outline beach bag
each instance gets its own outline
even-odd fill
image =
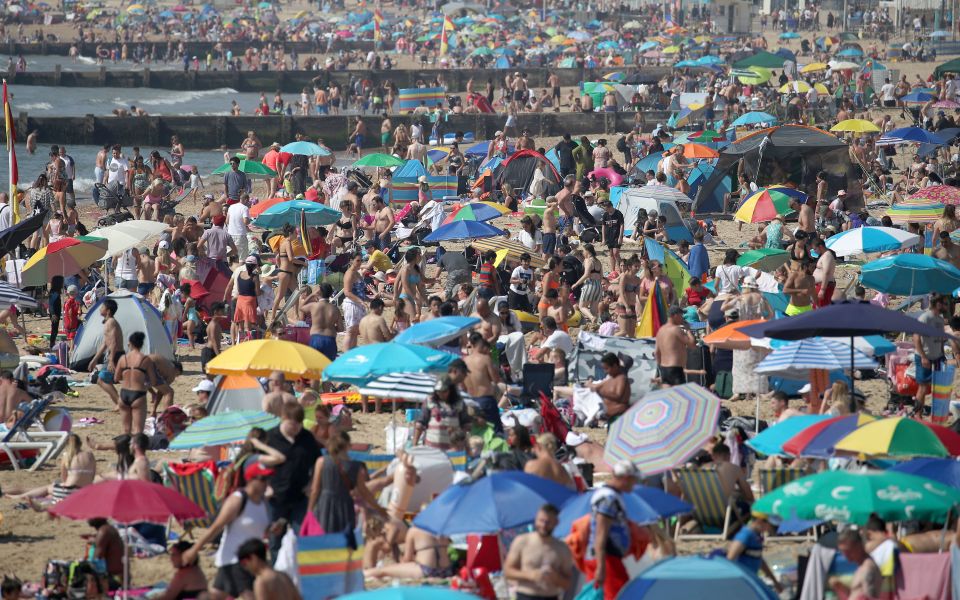
[[[324,535],[325,531],[312,511],[307,511],[301,526],[299,533],[300,537],[309,536]]]
[[[242,486],[242,475],[243,465],[249,454],[239,456],[229,465],[221,470],[215,478],[214,485],[214,496],[219,506],[234,492]]]

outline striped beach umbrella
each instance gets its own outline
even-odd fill
[[[944,207],[943,203],[927,200],[905,200],[904,202],[898,203],[891,206],[887,211],[886,215],[889,216],[894,223],[908,223],[912,222],[923,223],[932,223],[938,220],[942,214]]]
[[[83,269],[100,260],[103,256],[108,247],[108,240],[101,238],[88,236],[66,237],[51,243],[38,251],[26,262],[22,270],[22,276],[21,283],[24,287],[46,285],[53,277],[58,275],[66,277],[76,275]]]
[[[276,426],[281,422],[275,415],[262,411],[237,411],[222,413],[206,417],[192,424],[171,442],[170,449],[179,450],[210,446],[224,445],[243,441],[252,428],[257,427],[267,430]]]
[[[794,378],[806,376],[813,369],[837,370],[849,367],[851,354],[849,343],[844,343],[818,338],[789,342],[775,349],[758,364],[755,371],[770,376],[779,376]],[[854,368],[875,369],[879,365],[872,359],[855,348],[853,352]]]
[[[945,205],[960,205],[960,188],[948,185],[935,185],[922,188],[907,198],[907,201],[923,201],[939,203]]]
[[[807,458],[815,458],[826,459],[832,457],[835,444],[856,429],[876,420],[873,416],[858,414],[838,416],[812,425],[791,438],[783,444],[783,451],[790,455]]]
[[[767,456],[778,456],[784,454],[783,444],[790,439],[810,426],[830,418],[830,415],[797,415],[779,422],[769,427],[745,443],[761,454]]]
[[[789,261],[789,254],[787,251],[773,248],[757,248],[759,249],[750,250],[741,255],[737,262],[738,266],[743,266],[752,267],[761,271],[773,271]]]
[[[394,398],[417,402],[425,400],[432,395],[437,380],[434,375],[423,373],[393,373],[379,377],[360,387],[358,391],[360,395],[381,398]]]
[[[792,195],[779,189],[762,188],[746,197],[734,216],[735,220],[746,223],[760,223],[772,221],[779,215],[786,216],[795,212],[789,205]]]
[[[501,216],[510,212],[505,206],[490,202],[482,202],[473,202],[463,205],[450,214],[442,224],[445,224],[460,220],[488,221]]]
[[[19,308],[34,308],[38,307],[38,303],[33,297],[14,286],[8,283],[0,281],[0,307],[6,308],[14,304]]]
[[[923,423],[913,419],[901,417],[892,417],[876,420],[856,429],[833,445],[836,451],[860,454],[876,458],[893,457],[897,458],[922,456],[933,457],[946,457],[950,454],[935,433]]]
[[[921,242],[921,236],[896,228],[873,226],[865,226],[846,231],[832,236],[825,241],[827,248],[831,250],[838,256],[843,257],[860,254],[875,253],[897,250],[914,246]]]
[[[630,461],[637,465],[645,476],[661,473],[683,463],[704,446],[707,440],[717,433],[721,400],[698,384],[689,383],[649,393],[634,405],[614,423],[610,430],[603,458],[609,465],[621,461]]]

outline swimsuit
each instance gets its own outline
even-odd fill
[[[109,363],[105,363],[98,373],[98,379],[106,384],[114,384],[115,382],[114,373],[108,370]],[[115,366],[124,355],[124,352],[120,351],[114,352],[113,361]]]
[[[336,337],[319,334],[314,334],[310,336],[309,342],[309,346],[320,352],[332,361],[336,359],[337,353]]]
[[[792,305],[792,301],[784,311],[787,316],[793,316],[802,314],[813,310],[813,305],[801,306]]]
[[[135,402],[142,397],[146,398],[147,394],[147,390],[132,390],[121,388],[120,391],[120,399],[128,408],[132,407]],[[123,370],[129,369],[141,371],[146,377],[148,373],[146,369],[142,368],[142,364],[146,357],[141,357],[140,363],[135,367],[125,367]],[[123,371],[118,369],[121,373]]]

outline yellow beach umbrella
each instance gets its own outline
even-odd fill
[[[680,46],[674,45],[670,46],[666,46],[662,51],[664,54],[675,54],[679,52],[680,50]]]
[[[815,83],[813,86],[814,88],[818,93],[827,95],[831,93],[830,92],[828,88],[822,83]]]
[[[862,119],[848,119],[840,122],[833,126],[829,131],[838,132],[873,133],[881,131],[876,125],[869,121]]]
[[[800,70],[801,73],[808,73],[820,71],[824,71],[830,67],[825,63],[819,62],[815,62],[803,66]]]
[[[804,81],[793,81],[785,84],[778,89],[782,93],[789,93],[793,92],[800,93],[807,93],[811,88],[810,84]]]
[[[301,378],[320,379],[323,371],[331,362],[326,356],[306,345],[280,339],[249,340],[225,350],[207,364],[207,372],[211,374],[226,375],[239,375],[243,374],[259,377],[266,377],[275,371],[283,372],[287,379]]]
[[[754,66],[750,66],[744,71],[750,71],[755,74],[752,76],[744,74],[737,74],[737,79],[742,83],[753,85],[762,85],[771,79],[772,75],[772,71],[767,68]]]

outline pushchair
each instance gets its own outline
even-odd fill
[[[586,204],[582,197],[578,196],[573,196],[573,206],[583,228],[579,234],[579,238],[582,243],[592,243],[602,238],[595,219],[590,213]]]
[[[104,185],[106,184],[96,183],[93,190],[93,198],[95,203],[98,207],[111,212],[100,218],[97,222],[98,227],[103,227],[134,219],[134,217],[127,209],[133,205],[132,197],[124,190],[121,195],[116,184]]]

